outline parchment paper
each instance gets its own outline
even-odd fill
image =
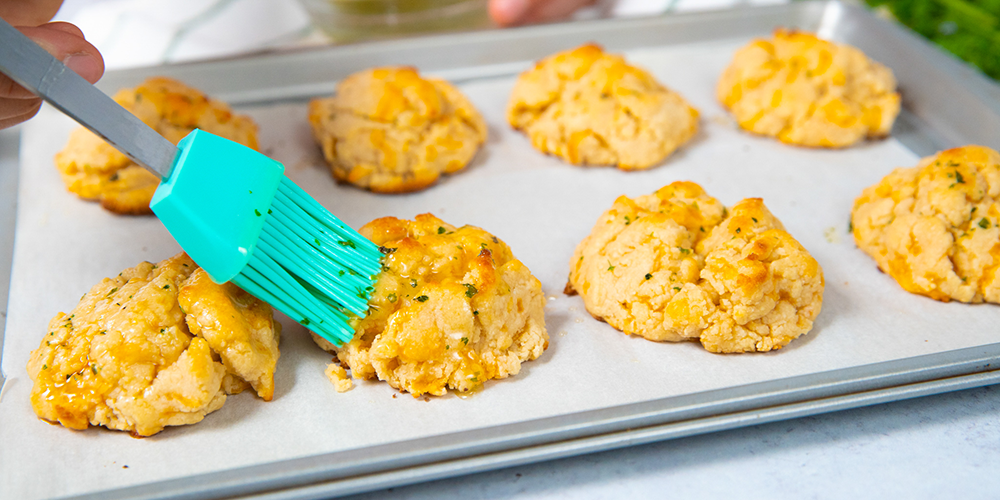
[[[194,474],[569,413],[997,342],[998,307],[942,303],[904,292],[855,246],[846,226],[854,197],[897,166],[913,166],[918,158],[892,138],[835,151],[799,148],[740,132],[713,98],[716,78],[744,39],[629,52],[627,56],[683,95],[702,112],[701,129],[694,141],[656,168],[641,173],[573,166],[535,151],[524,137],[508,128],[503,114],[514,76],[467,82],[461,86],[491,126],[488,142],[470,168],[421,193],[398,196],[377,195],[333,183],[309,132],[304,102],[241,109],[259,122],[262,151],[286,164],[289,176],[354,228],[381,215],[408,217],[429,211],[451,223],[479,225],[504,240],[541,281],[548,299],[546,319],[551,345],[540,359],[524,364],[518,376],[488,383],[483,391],[466,400],[453,396],[415,399],[379,382],[358,382],[352,391],[338,395],[322,373],[331,356],[314,346],[303,328],[285,319],[274,401],[266,403],[247,393],[229,398],[224,407],[196,425],[172,428],[145,440],[97,428],[79,432],[47,424],[35,417],[29,403],[31,384],[24,368],[31,350],[38,346],[51,316],[74,307],[80,296],[101,279],[144,260],[155,261],[174,255],[179,248],[155,217],[117,217],[66,192],[51,161],[75,124],[48,107],[23,130],[20,200],[10,304],[2,364],[8,382],[0,400],[0,497],[24,499],[83,493]],[[729,206],[746,197],[760,197],[822,265],[827,280],[823,308],[812,331],[780,351],[764,354],[714,355],[694,343],[656,343],[627,336],[590,317],[579,298],[562,295],[573,249],[618,195],[638,196],[685,178],[696,182]]]

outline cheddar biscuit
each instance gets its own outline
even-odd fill
[[[361,228],[360,233],[385,249],[384,266],[371,294],[369,315],[356,321],[354,339],[338,348],[314,334],[313,339],[323,348],[334,353],[341,364],[350,369],[354,378],[383,380],[393,387],[417,396],[424,394],[442,395],[451,390],[461,393],[478,390],[486,380],[504,378],[518,373],[522,362],[537,359],[548,346],[541,285],[524,264],[515,258],[506,244],[486,231],[472,226],[454,227],[429,214],[424,214],[411,221],[387,217],[374,220]]]
[[[134,162],[95,134],[83,128],[73,130],[66,146],[55,158],[56,165],[68,189],[84,199],[99,201],[106,210],[121,214],[151,214],[149,204],[160,179]],[[225,103],[210,98],[199,91],[175,80],[163,77],[153,77],[133,89],[123,89],[114,96],[114,100],[175,145],[196,127],[252,148],[257,150],[257,125],[247,116],[234,114]]]
[[[679,95],[660,84],[648,72],[630,65],[620,56],[605,53],[600,46],[589,44],[544,59],[519,76],[511,95],[507,110],[508,120],[512,127],[525,133],[535,148],[544,153],[555,155],[573,164],[586,165],[612,165],[624,170],[641,170],[657,165],[694,136],[697,130],[698,112]]]
[[[866,188],[855,201],[851,217],[853,234],[858,247],[874,258],[881,270],[894,278],[904,290],[944,301],[955,300],[970,303],[990,302],[1000,303],[1000,160],[1000,152],[981,146],[965,146],[944,151],[921,160],[916,167],[896,169],[877,184]]]
[[[757,198],[745,199],[729,209],[692,182],[675,182],[651,194],[632,199],[622,196],[599,219],[589,235],[577,246],[571,261],[567,294],[580,293],[589,313],[628,334],[656,341],[699,340],[707,350],[722,353],[778,350],[809,330],[822,305],[823,275],[819,265]]]
[[[775,137],[786,143],[805,146],[837,148],[849,146],[866,138],[887,137],[900,110],[900,96],[896,89],[896,81],[890,69],[870,59],[862,51],[850,46],[821,40],[812,34],[779,28],[769,40],[758,39],[738,51],[718,82],[717,97],[722,104],[730,110],[740,127],[753,133]]]
[[[413,67],[386,67],[366,70],[350,75],[338,84],[334,97],[313,100],[309,107],[309,118],[314,134],[335,179],[380,193],[397,193],[421,190],[436,182],[441,175],[458,172],[469,164],[486,138],[487,130],[485,122],[467,98],[452,85],[444,80],[422,78]]]
[[[272,400],[274,389],[273,377],[279,353],[280,325],[273,320],[271,308],[232,284],[217,285],[184,253],[155,264],[144,262],[92,287],[70,314],[60,313],[53,318],[39,348],[32,352],[27,368],[33,384],[30,401],[38,417],[75,429],[86,429],[90,424],[129,432],[136,436],[149,436],[160,432],[165,426],[194,424],[222,406],[227,396],[251,387],[262,400]]]

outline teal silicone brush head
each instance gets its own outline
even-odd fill
[[[355,333],[349,322],[351,314],[362,317],[366,314],[374,280],[381,268],[379,248],[342,222],[283,175],[284,166],[249,148],[197,129],[178,144],[180,150],[170,176],[160,184],[150,206],[182,247],[217,282],[231,281],[338,346],[349,341]]]

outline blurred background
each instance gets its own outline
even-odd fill
[[[350,42],[439,31],[493,29],[498,26],[490,16],[488,0],[66,0],[55,19],[76,23],[104,55],[108,70],[223,57],[269,50]],[[1000,78],[1000,0],[865,0],[879,15],[897,20],[979,68],[994,79]],[[556,14],[556,18],[583,19],[609,17],[661,15],[665,13],[726,8],[746,4],[756,5],[784,3],[789,0],[544,0],[557,3],[587,4],[567,16]],[[527,0],[491,0],[495,3],[524,5]],[[530,22],[546,16],[528,16],[517,22]]]

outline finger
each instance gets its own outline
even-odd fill
[[[69,23],[57,22],[34,27],[18,27],[19,30],[52,55],[88,81],[94,83],[104,74],[104,63],[100,53],[93,45],[86,41],[79,29]]]
[[[34,95],[28,98],[0,99],[0,119],[10,117],[19,116],[30,111],[39,106],[42,100]]]
[[[489,13],[494,22],[503,27],[512,26],[517,24],[527,15],[530,8],[530,0],[490,0],[488,6]]]
[[[79,29],[68,23],[58,22],[35,27],[17,28],[23,33],[44,49],[93,84],[102,76],[104,69],[103,59],[97,49],[83,38]],[[9,99],[21,100],[36,98],[33,94],[16,83],[5,75],[0,74],[0,100]],[[13,116],[2,112],[4,105],[0,105],[0,117]]]
[[[585,6],[595,3],[595,0],[536,0],[532,2],[532,7],[522,21],[525,24],[537,23],[554,21],[567,18],[575,11]]]
[[[97,49],[83,38],[82,33],[78,28],[68,23],[57,22],[35,27],[22,27],[18,29],[57,59],[91,83],[95,82],[102,76],[104,69],[103,59]],[[4,128],[27,120],[36,114],[41,105],[40,99],[5,75],[0,74],[0,128]]]
[[[51,29],[60,31],[76,36],[80,38],[85,38],[84,34],[81,29],[71,23],[58,21],[45,24],[39,27],[45,27]]]
[[[530,23],[551,21],[564,18],[583,6],[594,3],[594,0],[489,0],[489,12],[492,19],[501,26],[511,26]]]
[[[0,110],[0,129],[4,129],[11,126],[24,122],[33,117],[39,110],[42,104],[42,100],[37,98],[33,101],[34,105],[29,107],[24,111],[22,113],[10,116],[4,114],[2,110]]]
[[[37,26],[46,22],[53,18],[62,4],[62,0],[0,0],[0,16],[10,24],[14,26]]]

